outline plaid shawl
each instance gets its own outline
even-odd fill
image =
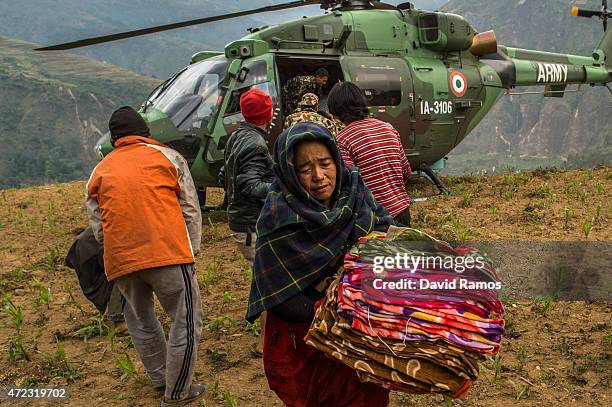
[[[257,223],[256,253],[253,268],[253,276],[246,319],[252,322],[265,310],[272,308],[296,295],[311,285],[336,272],[341,264],[344,255],[357,240],[376,228],[381,229],[389,226],[394,221],[383,207],[377,204],[362,179],[357,169],[344,167],[339,150],[329,131],[313,123],[303,122],[293,126],[280,135],[274,147],[274,166],[275,180],[272,184]],[[293,166],[294,149],[298,143],[306,140],[319,140],[326,144],[336,164],[337,171],[336,188],[332,197],[333,207],[329,209],[307,193],[300,183]]]

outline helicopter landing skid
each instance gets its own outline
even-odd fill
[[[428,199],[443,196],[455,195],[444,185],[442,181],[430,167],[423,167],[417,170],[418,175],[425,179],[429,182],[434,185],[438,188],[438,193],[436,194],[416,197],[411,199],[412,202],[420,202],[428,200]]]

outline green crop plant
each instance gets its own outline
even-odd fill
[[[218,316],[209,323],[206,326],[208,330],[212,332],[217,331],[218,331],[223,328],[230,327],[235,325],[235,321],[229,317],[225,316]]]
[[[583,205],[585,205],[587,200],[587,193],[585,190],[581,189],[578,193],[578,197]]]
[[[468,192],[467,192],[463,194],[463,196],[462,200],[459,204],[460,207],[470,207],[472,203],[472,194]]]
[[[78,303],[74,297],[73,290],[67,282],[65,282],[63,288],[65,293],[68,295],[68,299],[61,305],[64,306],[71,306],[80,311],[83,316],[87,315],[87,314],[80,304]]]
[[[48,358],[48,363],[49,373],[54,377],[62,377],[66,379],[69,384],[77,380],[81,377],[77,370],[75,369],[73,365],[68,359],[62,342],[58,338],[56,341],[56,351],[52,358]]]
[[[230,291],[224,291],[223,296],[223,302],[226,303],[230,303],[235,301],[235,298]]]
[[[572,180],[565,186],[564,191],[564,192],[568,198],[578,193],[578,185],[576,181],[577,180]]]
[[[564,221],[565,227],[567,230],[570,221],[574,218],[574,212],[572,208],[565,206],[564,209]]]
[[[494,371],[494,380],[497,380],[501,372],[502,364],[502,357],[500,353],[496,354],[498,355],[492,356],[494,357],[488,356],[489,363],[490,362],[491,363]]]
[[[215,256],[212,261],[206,266],[206,270],[203,274],[202,279],[202,283],[205,288],[210,288],[213,284],[217,282],[220,276],[221,272],[222,264],[222,260],[221,256]]]
[[[45,304],[47,309],[51,308],[50,307],[51,297],[51,291],[50,287],[46,288],[38,279],[34,279],[30,284],[30,288],[33,290],[38,291],[38,296],[35,301],[37,306]]]
[[[214,222],[211,218],[212,217],[208,216],[208,223],[210,227],[210,230],[211,236],[215,241],[220,239],[221,238],[221,234],[219,230],[219,227],[218,223]]]
[[[584,235],[587,240],[592,229],[594,221],[594,219],[588,220],[587,218],[582,225],[582,230]]]
[[[544,317],[547,317],[552,309],[554,302],[555,301],[551,298],[546,298],[542,300],[537,300],[535,301],[533,306],[534,312]]]
[[[496,204],[492,203],[489,205],[489,209],[492,215],[495,215],[497,212],[498,208]]]
[[[519,371],[523,370],[523,368],[528,358],[528,354],[526,350],[523,346],[519,346],[516,351],[519,364],[518,369]]]
[[[254,336],[259,336],[261,332],[261,331],[259,327],[256,323],[251,323],[247,321],[245,321],[244,331],[245,331],[252,334]]]
[[[529,397],[531,393],[530,388],[532,386],[528,385],[525,385],[522,389],[518,391],[517,395],[515,400],[518,401],[522,399],[525,399]]]
[[[93,318],[92,318],[90,324],[82,327],[74,332],[73,335],[77,337],[82,338],[85,344],[87,344],[90,338],[97,336],[101,337],[108,334],[108,327],[104,322],[101,314],[97,314],[99,315]]]
[[[60,251],[58,247],[54,246],[46,252],[45,258],[45,262],[43,266],[46,270],[51,272],[56,270],[58,266],[63,262],[63,256]]]
[[[9,360],[12,364],[18,359],[30,360],[29,354],[25,348],[24,343],[24,339],[22,333],[22,329],[24,321],[23,307],[15,305],[10,297],[5,295],[3,299],[4,306],[1,310],[11,318],[11,324],[15,331],[14,335],[8,339],[8,348]]]
[[[123,357],[115,355],[115,360],[122,373],[119,379],[123,382],[127,381],[131,376],[138,382],[144,385],[147,381],[146,377],[139,374],[132,361],[128,353],[125,353]]]
[[[598,204],[596,208],[596,213],[594,219],[594,221],[598,223],[601,218],[601,214],[602,210],[603,209],[601,204]]]
[[[209,360],[213,363],[223,363],[227,361],[228,357],[227,352],[223,351],[224,350],[219,350],[212,348],[207,348],[206,351],[207,356]]]
[[[598,179],[598,180],[595,181],[595,190],[598,192],[596,193],[603,194],[605,191],[605,187],[602,181]]]

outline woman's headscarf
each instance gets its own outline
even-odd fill
[[[337,270],[345,253],[358,239],[375,229],[386,229],[393,221],[390,215],[375,201],[356,168],[348,168],[344,166],[337,146],[331,134],[327,129],[310,122],[303,122],[290,127],[281,134],[276,142],[273,152],[275,180],[272,184],[257,223],[257,233],[256,254],[253,266],[253,276],[246,319],[253,321],[260,313],[277,305],[296,295],[312,284],[329,275],[331,267]],[[336,164],[336,187],[332,196],[332,205],[330,209],[310,195],[300,184],[293,162],[296,146],[302,141],[319,140],[327,146]]]

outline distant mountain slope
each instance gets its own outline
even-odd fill
[[[612,110],[612,98],[610,92],[601,87],[591,88],[587,86],[579,93],[567,93],[563,99],[553,98],[544,98],[540,95],[504,96],[493,110],[475,130],[451,155],[450,166],[459,172],[496,167],[500,169],[506,165],[529,167],[564,163],[569,166],[592,165],[612,162],[612,122],[609,117]],[[479,31],[494,29],[500,44],[522,48],[582,55],[590,55],[603,34],[601,22],[593,19],[576,18],[570,15],[570,9],[575,2],[567,0],[452,0],[442,9],[465,16]],[[590,0],[580,7],[598,9],[601,2]],[[516,92],[533,91],[542,91],[542,87],[530,89],[517,87]]]
[[[124,69],[68,53],[42,54],[30,51],[36,44],[0,37],[0,146],[0,187],[5,187],[85,178],[94,161],[92,146],[107,129],[109,115],[116,107],[127,104],[138,106],[159,80],[140,76]]]

